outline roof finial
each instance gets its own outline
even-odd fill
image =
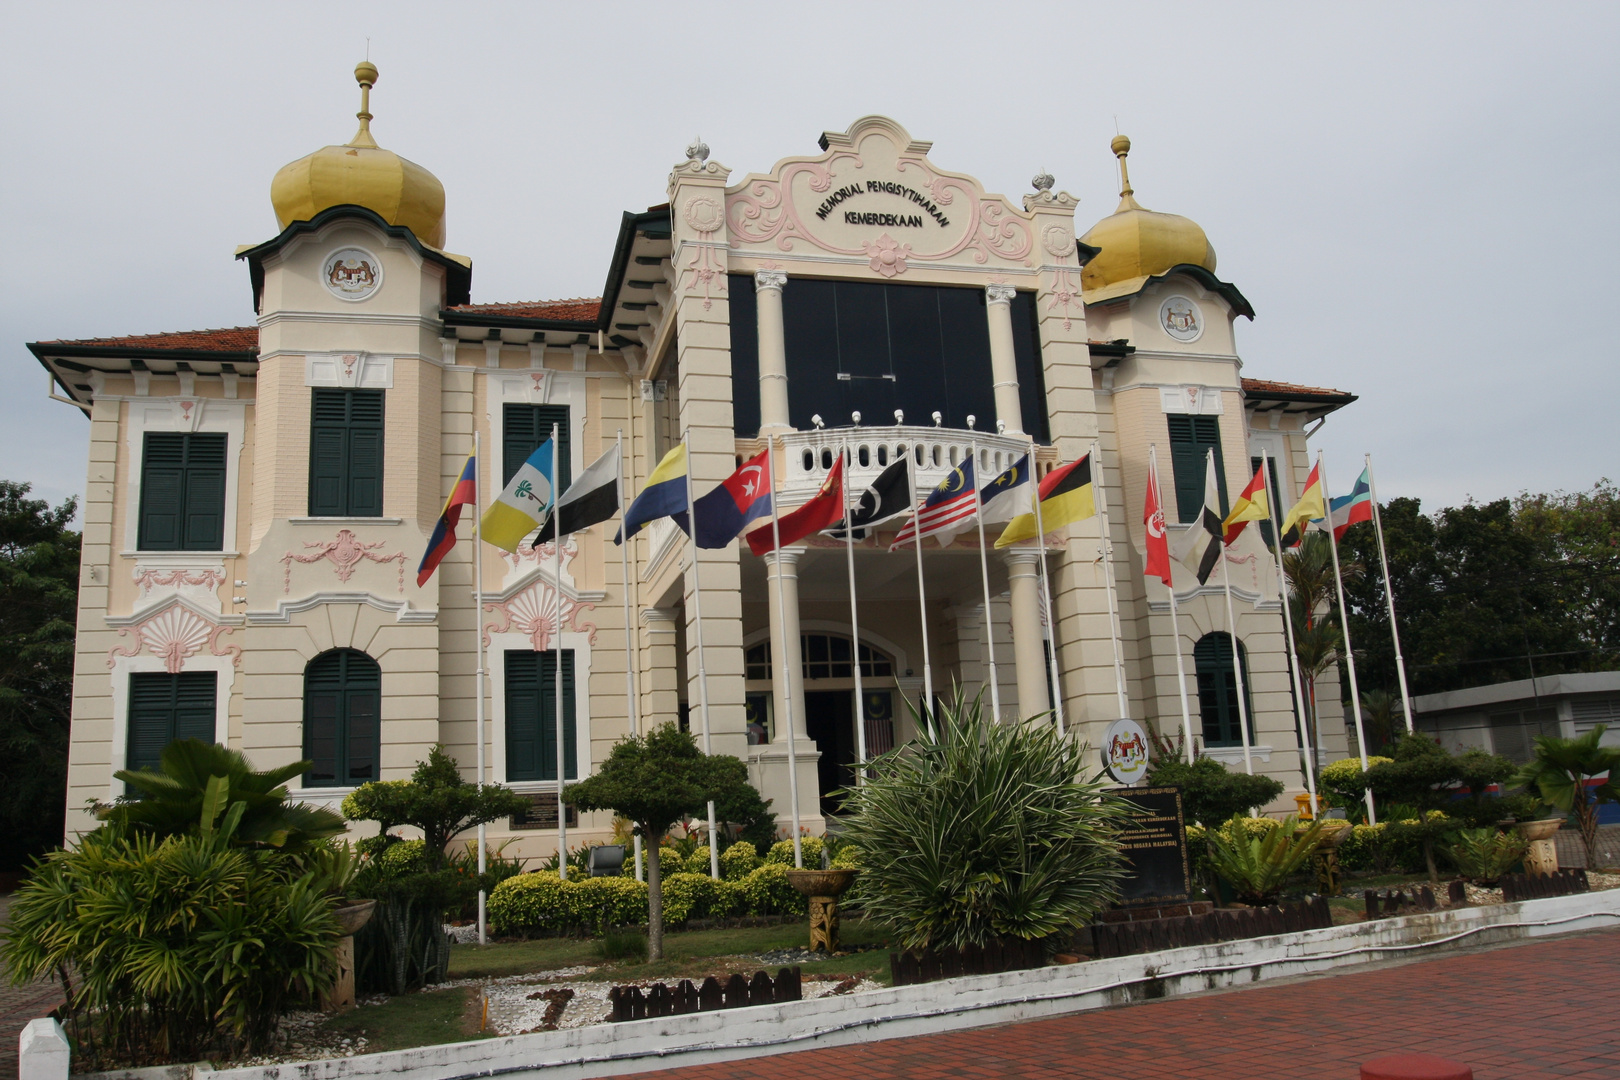
[[[1140,208],[1134,199],[1134,193],[1128,177],[1127,157],[1131,147],[1131,139],[1121,134],[1115,136],[1111,143],[1111,149],[1118,159],[1121,179],[1121,202],[1116,212]]]
[[[356,134],[347,145],[354,147],[369,148],[379,148],[371,134],[369,124],[373,116],[369,108],[369,96],[370,90],[378,80],[378,69],[366,59],[355,68],[355,77],[361,89],[361,110],[356,114],[361,124]]]

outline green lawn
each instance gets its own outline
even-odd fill
[[[464,988],[415,993],[390,998],[385,1004],[364,1006],[328,1020],[324,1029],[340,1036],[362,1036],[369,1040],[364,1052],[371,1053],[489,1037],[478,1032],[478,1017],[472,1012],[473,988]]]
[[[758,970],[761,966],[753,955],[785,948],[802,947],[808,944],[808,926],[803,922],[771,927],[665,932],[665,959],[654,964],[625,961],[606,963],[596,955],[592,940],[560,938],[485,945],[457,945],[451,949],[451,978],[465,978],[515,975],[581,965],[598,965],[588,979],[617,982],[648,979],[692,978]],[[803,974],[850,974],[863,971],[887,983],[888,977],[887,937],[881,930],[861,919],[843,921],[840,940],[845,949],[876,950],[800,965]]]

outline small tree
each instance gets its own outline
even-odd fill
[[[1175,785],[1181,787],[1184,818],[1190,823],[1196,822],[1214,829],[1235,815],[1245,815],[1253,808],[1267,805],[1284,791],[1285,784],[1270,777],[1231,772],[1222,762],[1201,755],[1191,765],[1181,761],[1162,759],[1152,765],[1146,782],[1151,785]]]
[[[583,811],[610,810],[632,821],[645,842],[649,895],[649,960],[663,959],[663,930],[659,839],[682,818],[702,814],[711,799],[719,803],[735,793],[738,785],[747,786],[746,767],[735,756],[704,756],[693,737],[669,722],[641,736],[630,736],[617,743],[592,777],[566,787],[565,801]]]
[[[419,762],[410,781],[375,781],[363,785],[343,800],[342,811],[351,820],[377,820],[381,836],[400,825],[417,827],[423,834],[427,871],[438,871],[445,866],[445,848],[454,837],[471,828],[520,812],[527,805],[524,799],[498,784],[479,787],[461,777],[456,761],[435,744],[426,761]]]
[[[1600,746],[1606,727],[1601,725],[1574,739],[1542,736],[1535,738],[1535,758],[1518,772],[1515,781],[1537,791],[1544,802],[1564,812],[1573,814],[1585,847],[1588,868],[1595,868],[1599,803],[1620,801],[1620,790],[1616,775],[1620,770],[1620,748]],[[1589,785],[1588,780],[1606,774],[1607,778],[1599,785]]]

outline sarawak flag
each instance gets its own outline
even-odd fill
[[[1319,465],[1314,465],[1310,471],[1302,497],[1287,513],[1281,522],[1282,532],[1282,545],[1289,548],[1299,546],[1309,522],[1324,518],[1326,514],[1325,503],[1319,473]]]
[[[1049,533],[1074,522],[1094,516],[1095,510],[1091,465],[1088,454],[1075,462],[1053,470],[1039,482],[1039,525],[1034,512],[1023,513],[1014,518],[996,541],[993,547],[1000,549],[1021,542],[1040,539],[1041,531]]]
[[[1146,552],[1145,575],[1149,577],[1157,577],[1167,586],[1173,587],[1173,574],[1161,497],[1156,472],[1149,471],[1144,516],[1146,528]]]
[[[843,480],[844,458],[840,453],[816,496],[790,513],[779,517],[775,532],[779,534],[780,545],[786,547],[814,533],[825,530],[843,518],[844,506]],[[747,538],[751,551],[758,557],[776,549],[778,537],[774,536],[772,528],[760,527],[749,533]]]
[[[1223,523],[1225,545],[1229,546],[1237,540],[1248,522],[1269,520],[1270,515],[1269,498],[1265,486],[1265,470],[1262,465],[1234,503],[1231,510]]]
[[[463,506],[476,504],[476,458],[469,455],[436,524],[419,567],[417,585],[422,588],[444,558],[457,542],[456,531]]]
[[[717,487],[694,502],[695,527],[694,536],[697,547],[708,549],[724,548],[751,523],[772,513],[772,494],[766,482],[767,451],[763,451],[745,463]]]

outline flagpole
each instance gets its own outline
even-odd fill
[[[1381,525],[1381,514],[1368,452],[1365,457],[1373,519],[1378,545],[1398,677],[1406,726],[1410,733],[1415,730],[1406,672],[1398,630],[1392,587],[1388,568],[1385,541]]]
[[[635,682],[636,653],[631,616],[628,542],[619,544],[621,557],[624,629],[625,633],[627,712],[630,735],[638,735],[638,709]],[[620,465],[615,478],[616,500],[622,514],[625,509],[623,475],[627,460],[623,451],[623,429],[617,430],[616,443]],[[643,880],[642,839],[637,833],[633,838],[635,875],[638,882]]]
[[[1173,581],[1174,572],[1172,563],[1172,582],[1168,588],[1172,623],[1172,633],[1176,654],[1177,681],[1183,722],[1184,753],[1187,764],[1192,764],[1195,759],[1194,739],[1181,643],[1177,602]],[[1157,467],[1155,444],[1150,444],[1150,468],[1155,491],[1159,500],[1160,516],[1163,517],[1163,495]]]
[[[1229,563],[1226,556],[1224,535],[1216,540],[1220,545],[1218,556],[1222,566],[1223,585],[1229,624],[1229,631],[1240,724],[1240,736],[1246,773],[1253,774],[1247,705],[1247,690],[1235,623],[1235,616],[1232,600]],[[1207,468],[1212,474],[1215,470],[1214,453],[1211,448],[1207,454]]]
[[[916,552],[916,564],[919,592],[919,605],[923,654],[924,682],[924,697],[923,712],[930,730],[934,731],[932,680],[921,547],[920,522],[916,519],[919,512],[916,502],[918,493],[915,471],[915,452],[917,448],[915,444],[906,446],[908,481],[913,508],[913,542]]]
[[[555,691],[554,718],[557,770],[558,855],[559,879],[567,882],[566,810],[564,801],[565,763],[563,677],[561,552],[563,541],[558,503],[560,497],[559,482],[560,451],[558,425],[552,424],[551,494],[553,523],[555,606],[554,637],[555,646],[554,679]]]
[[[854,718],[857,746],[856,787],[864,786],[867,749],[864,715],[864,691],[862,682],[855,571],[853,553],[853,513],[850,506],[851,485],[849,471],[853,463],[849,455],[848,437],[846,433],[843,452],[845,456],[844,499],[844,525],[851,622],[855,705]]]
[[[1318,450],[1317,462],[1326,512],[1326,521],[1333,561],[1336,589],[1341,619],[1345,658],[1349,677],[1353,716],[1355,725],[1361,766],[1364,775],[1369,767],[1356,669],[1355,664],[1333,518],[1333,506],[1326,474],[1323,451]],[[1377,824],[1374,800],[1369,787],[1364,792],[1369,824]]]
[[[1272,494],[1271,471],[1269,451],[1262,449],[1263,490],[1267,493],[1275,544],[1275,561],[1278,578],[1279,595],[1288,651],[1287,660],[1292,676],[1295,700],[1295,710],[1300,733],[1301,749],[1308,792],[1310,796],[1313,817],[1320,817],[1309,728],[1305,713],[1305,703],[1290,609],[1288,587],[1282,554],[1282,534],[1278,508]]]
[[[683,434],[683,441],[686,445],[686,459],[685,485],[687,501],[689,541],[691,545],[693,588],[693,627],[698,665],[698,677],[704,754],[712,755],[710,715],[707,687],[701,604],[700,568],[696,538],[695,507],[692,484],[693,463],[689,432]],[[720,878],[716,832],[716,817],[715,804],[712,799],[707,802],[711,875],[716,881]]]
[[[1060,736],[1066,733],[1063,706],[1063,691],[1057,659],[1056,616],[1048,575],[1042,515],[1035,441],[1031,435],[1029,455],[1029,481],[1031,486],[1033,510],[1037,532],[1036,542],[1045,608],[1045,626],[1042,633],[1049,643],[1047,661],[1052,690],[1055,723]]]
[[[476,672],[477,694],[476,712],[477,784],[481,791],[486,780],[485,741],[485,652],[479,624],[483,610],[481,555],[480,455],[480,435],[476,428],[473,434],[474,480],[473,568],[475,600],[474,625],[477,654]],[[478,894],[478,938],[480,946],[487,943],[486,903],[487,894],[481,883],[486,870],[486,825],[480,824],[478,830],[478,872],[480,876],[480,888]]]
[[[773,549],[776,562],[775,586],[783,649],[788,655],[773,658],[773,665],[781,672],[784,689],[784,717],[788,748],[792,833],[795,869],[803,869],[796,750],[796,739],[793,720],[793,680],[798,652],[797,643],[788,640],[783,583],[783,567],[780,540],[778,495],[774,479],[774,435],[767,435],[767,476],[770,488]]]
[[[1093,440],[1090,452],[1095,501],[1099,520],[1101,561],[1105,579],[1109,611],[1110,629],[1114,654],[1119,718],[1130,718],[1122,642],[1122,628],[1118,616],[1118,602],[1110,554],[1111,550],[1106,491],[1103,482],[1099,443]]]
[[[1002,719],[999,694],[999,678],[995,656],[993,626],[993,616],[989,586],[982,511],[982,492],[976,439],[970,437],[970,459],[973,468],[975,485],[974,494],[975,505],[974,512],[978,536],[984,604],[984,621],[993,715],[998,724]]]

